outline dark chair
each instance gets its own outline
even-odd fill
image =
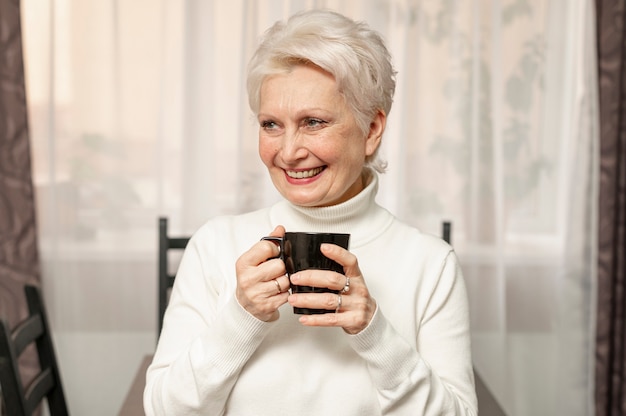
[[[482,378],[474,368],[475,385],[479,408],[479,413],[484,416],[506,416],[506,415],[503,409],[487,386]],[[452,224],[448,221],[444,221],[442,224],[442,237],[447,243],[451,244],[451,232]]]
[[[443,240],[447,242],[449,244],[451,244],[451,228],[452,226],[450,221],[446,221],[442,222],[442,236]]]
[[[12,330],[4,320],[0,320],[0,386],[7,414],[13,416],[31,416],[46,397],[51,416],[68,415],[66,403],[55,353],[51,337],[45,309],[40,291],[36,286],[27,285],[24,287],[30,315]],[[19,370],[18,359],[29,345],[34,345],[37,350],[40,368],[39,372],[27,386],[23,385],[22,378]]]
[[[172,250],[184,250],[189,241],[190,237],[170,237],[168,234],[168,219],[165,217],[159,217],[159,244],[158,267],[159,278],[158,289],[158,335],[160,335],[162,328],[164,315],[169,299],[169,293],[174,283],[175,277],[175,273],[171,274],[169,270],[169,260],[168,253]]]

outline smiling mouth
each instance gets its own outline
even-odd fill
[[[325,168],[325,166],[321,166],[323,167],[319,167],[308,170],[298,171],[291,171],[287,170],[286,172],[289,177],[295,179],[304,179],[313,177],[317,175],[322,172]]]

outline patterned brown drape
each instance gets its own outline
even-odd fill
[[[598,304],[596,342],[596,369],[595,384],[596,416],[626,415],[626,289],[625,284],[626,268],[626,78],[626,4],[623,0],[596,0],[597,37],[600,110],[600,179],[598,253]]]
[[[24,282],[37,283],[39,279],[39,271],[33,187],[31,176],[29,133],[27,119],[26,96],[22,47],[19,0],[0,0],[0,318],[6,319],[12,327],[27,314],[27,309],[23,289]],[[37,363],[35,351],[30,351],[24,359],[24,376],[28,379]]]

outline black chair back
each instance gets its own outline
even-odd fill
[[[39,288],[27,284],[24,288],[30,315],[11,330],[6,321],[0,320],[0,387],[6,412],[12,416],[31,416],[46,397],[51,416],[69,415],[66,404],[58,366],[42,297]],[[39,372],[27,386],[23,385],[18,363],[19,358],[29,345],[35,345],[38,355],[40,368]]]
[[[443,222],[442,223],[442,239],[448,243],[449,244],[451,244],[451,231],[452,225],[450,221],[445,221]]]
[[[184,250],[189,241],[190,237],[170,237],[168,234],[168,219],[165,217],[159,217],[159,244],[158,267],[159,274],[158,293],[158,336],[161,333],[165,311],[169,300],[169,293],[174,283],[175,277],[175,273],[170,273],[169,268],[169,260],[168,253],[172,250]]]

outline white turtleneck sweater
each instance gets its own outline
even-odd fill
[[[281,202],[269,208],[238,216],[219,217],[209,221],[194,234],[181,261],[154,359],[148,370],[143,404],[147,415],[342,415],[476,415],[477,409],[470,350],[468,306],[465,286],[456,257],[451,247],[438,238],[423,234],[400,221],[375,203],[378,181],[374,174],[371,181],[361,194],[344,203],[326,208],[304,208]],[[356,335],[348,335],[340,328],[303,327],[287,303],[280,308],[280,318],[273,322],[262,322],[243,310],[234,296],[236,284],[235,263],[239,256],[278,225],[284,225],[287,231],[344,232],[351,234],[350,251],[355,254],[371,295],[376,299],[378,308],[368,327]]]

